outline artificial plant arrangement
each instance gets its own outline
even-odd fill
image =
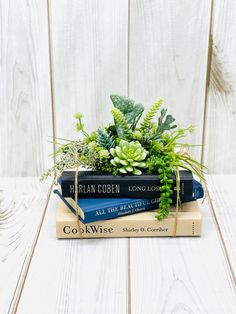
[[[173,193],[173,172],[178,179],[180,168],[188,170],[204,181],[203,171],[205,167],[196,160],[190,156],[186,149],[191,145],[179,141],[189,133],[193,133],[194,129],[192,125],[186,128],[177,127],[175,120],[172,115],[167,114],[167,109],[160,109],[163,101],[162,98],[155,102],[143,117],[144,108],[142,104],[137,104],[130,98],[117,95],[111,95],[110,97],[113,104],[111,111],[114,119],[114,123],[101,127],[89,134],[85,131],[81,113],[75,114],[75,124],[76,130],[82,134],[84,138],[73,141],[71,140],[57,139],[65,141],[65,143],[56,142],[59,147],[55,154],[57,160],[52,168],[48,169],[41,179],[43,179],[56,174],[57,178],[64,170],[77,168],[81,166],[87,169],[102,173],[107,173],[117,175],[140,175],[144,172],[159,175],[161,185],[159,189],[161,193],[159,207],[156,217],[159,221],[168,216],[170,206],[172,202],[171,196]],[[176,180],[177,202],[179,202],[179,191],[178,180]]]

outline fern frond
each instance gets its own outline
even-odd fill
[[[99,146],[103,148],[108,150],[115,147],[115,142],[112,136],[109,132],[104,129],[100,128],[98,128],[97,131],[97,142]]]
[[[113,107],[112,110],[112,114],[115,121],[117,133],[120,138],[123,139],[127,140],[131,138],[132,133],[129,127],[125,117],[123,113],[117,108]]]
[[[141,124],[140,128],[143,132],[144,131],[148,129],[153,118],[161,105],[163,101],[163,99],[161,98],[155,103],[154,103],[147,113],[142,123]]]

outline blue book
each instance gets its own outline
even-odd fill
[[[157,209],[159,202],[159,198],[146,199],[144,198],[137,199],[131,198],[101,198],[97,199],[82,198],[78,200],[79,209],[79,213],[80,219],[84,224],[101,220],[111,219],[144,211],[149,210]],[[192,197],[187,197],[181,200],[183,202],[187,202],[196,200],[203,197],[204,193],[202,186],[197,180],[193,180],[193,193]],[[61,193],[57,189],[53,192],[55,192],[73,213],[75,213],[75,201],[71,198],[67,198],[63,197]]]

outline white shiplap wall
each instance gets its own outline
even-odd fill
[[[74,120],[73,116],[78,111],[84,113],[86,129],[92,131],[96,126],[106,124],[111,120],[109,96],[111,92],[127,95],[127,89],[128,31],[128,2],[125,0],[90,0],[86,1],[82,0],[71,1],[63,0],[51,0],[51,7],[52,43],[53,48],[54,66],[55,105],[56,135],[59,137],[70,138],[79,135],[74,131],[73,124]]]
[[[210,76],[207,88],[206,110],[205,141],[204,159],[209,168],[211,173],[236,173],[236,143],[235,139],[236,135],[236,60],[235,56],[236,48],[236,1],[232,0],[214,0],[213,7],[212,32],[211,31],[210,50],[211,54],[210,65]]]
[[[175,116],[180,124],[196,124],[196,132],[189,140],[193,143],[205,143],[204,148],[192,151],[197,158],[203,158],[211,173],[236,172],[236,145],[234,140],[236,121],[235,108],[236,62],[234,56],[236,41],[236,3],[232,0],[227,1],[213,0],[200,1],[142,0],[78,0],[8,1],[0,0],[1,47],[0,100],[1,113],[0,118],[0,176],[26,176],[39,175],[52,162],[48,156],[52,151],[52,145],[46,141],[53,133],[51,93],[51,86],[54,93],[54,131],[57,137],[74,138],[78,135],[73,131],[73,114],[79,111],[84,113],[86,126],[89,131],[101,124],[107,123],[111,119],[109,93],[129,94],[148,108],[157,97],[162,96],[171,113]],[[51,35],[51,47],[52,63],[49,62],[49,50],[48,35],[49,31]],[[50,83],[50,65],[53,70],[52,87]]]
[[[51,116],[50,86],[49,73],[49,64],[47,4],[46,0],[37,1],[15,0],[8,1],[0,0],[0,70],[0,176],[35,176],[40,174],[52,161],[47,157],[52,151],[48,141],[52,135]]]
[[[189,141],[194,144],[200,144],[202,140],[205,87],[206,77],[208,43],[210,19],[210,1],[165,1],[167,0],[155,1],[138,0],[136,1],[131,1],[130,14],[130,95],[149,106],[161,95],[164,99],[164,104],[174,116],[179,124],[186,125],[194,124],[196,127],[195,135],[191,136]],[[200,158],[201,149],[199,148],[194,151],[194,156]]]

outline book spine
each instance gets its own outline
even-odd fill
[[[78,197],[83,198],[160,198],[160,192],[159,190],[160,186],[160,181],[154,175],[152,180],[148,179],[149,180],[139,178],[136,180],[127,178],[122,180],[116,179],[108,179],[105,177],[100,180],[93,180],[92,176],[89,176],[78,181]],[[193,191],[193,182],[192,177],[181,176],[180,183],[180,195],[181,199],[184,197],[192,197]],[[61,190],[64,197],[75,197],[75,190],[74,179],[68,178],[61,181]],[[175,187],[175,176],[174,181],[173,187]],[[173,195],[173,199],[176,197]]]
[[[80,229],[82,234],[82,238],[108,238],[131,237],[158,237],[173,236],[175,219],[173,218],[169,218],[164,221],[160,222],[154,221],[156,220],[146,222],[144,221],[134,221],[124,222],[121,218],[118,222],[117,220],[102,221],[85,225],[82,223]],[[177,229],[176,236],[201,236],[201,219],[194,219],[189,219],[179,220]],[[75,220],[66,222],[58,221],[56,225],[56,232],[57,238],[80,238],[80,234],[78,228],[77,222]]]
[[[159,201],[158,197],[154,199],[140,199],[136,201],[135,200],[131,201],[128,205],[127,203],[113,206],[112,207],[108,207],[98,208],[93,211],[86,213],[84,219],[83,218],[83,223],[87,224],[88,223],[102,220],[111,219],[127,215],[129,215],[148,210],[152,210],[158,208]]]

